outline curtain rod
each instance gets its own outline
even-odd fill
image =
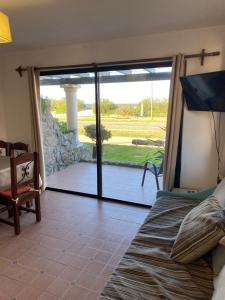
[[[119,65],[144,63],[159,62],[168,62],[172,61],[173,57],[171,56],[167,56],[169,57],[162,57],[145,59],[131,60],[119,61],[105,62],[99,63],[85,64],[75,65],[57,66],[37,67],[35,67],[35,70],[45,71],[50,70],[69,69],[88,68],[102,66],[108,66]],[[200,63],[203,67],[205,58],[208,57],[216,56],[220,55],[220,51],[208,52],[205,51],[205,49],[202,49],[200,53],[187,55],[184,55],[185,59],[198,58],[200,58]],[[16,72],[18,72],[21,78],[23,76],[23,72],[27,71],[27,67],[18,66],[20,67],[16,68]]]

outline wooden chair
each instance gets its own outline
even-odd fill
[[[16,157],[21,154],[24,153],[28,152],[28,148],[29,148],[28,144],[23,143],[21,142],[17,142],[15,143],[10,143],[10,156],[15,157]]]
[[[16,157],[24,153],[28,152],[29,146],[30,145],[21,142],[17,142],[15,143],[10,143],[9,150],[11,158],[12,157]],[[26,202],[26,205],[29,209],[33,204],[33,200]]]
[[[10,156],[10,143],[0,140],[0,156]],[[11,216],[11,212],[10,209],[4,206],[0,206],[0,213],[5,212],[3,211],[8,211],[8,215],[9,217]]]
[[[2,154],[2,150],[4,150],[5,154],[4,152],[4,156],[10,156],[10,143],[8,143],[4,141],[0,140],[0,155]]]
[[[36,221],[41,222],[40,198],[39,189],[39,162],[38,153],[34,152],[35,153],[26,153],[19,156],[10,158],[11,172],[11,186],[12,187],[0,192],[0,204],[7,206],[12,208],[13,218],[12,222],[8,220],[0,218],[0,222],[5,223],[14,227],[15,233],[17,236],[20,232],[20,212],[21,210],[34,213],[36,216]],[[23,183],[17,183],[17,166],[28,162],[33,162],[33,176],[27,181]],[[22,205],[24,205],[35,198],[35,209],[29,208]]]

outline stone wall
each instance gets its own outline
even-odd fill
[[[87,160],[91,159],[91,153],[89,145],[84,144],[80,143],[75,145],[76,132],[71,132],[63,134],[60,130],[57,123],[53,117],[51,113],[51,108],[50,101],[46,100],[42,100],[42,121],[43,141],[45,162],[46,176],[48,176],[70,165],[83,160]]]

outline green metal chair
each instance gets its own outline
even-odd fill
[[[161,150],[160,150],[156,152],[156,156],[152,159],[146,160],[144,166],[144,171],[142,179],[142,187],[144,184],[145,178],[147,170],[151,172],[155,177],[156,182],[157,190],[160,190],[159,184],[159,180],[158,178],[163,175],[163,164],[164,152]]]

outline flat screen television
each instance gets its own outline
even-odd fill
[[[206,111],[225,112],[225,71],[217,71],[219,72],[214,72],[194,75],[186,76],[180,78],[181,83],[183,90],[183,94],[187,104],[188,110],[199,111]]]

